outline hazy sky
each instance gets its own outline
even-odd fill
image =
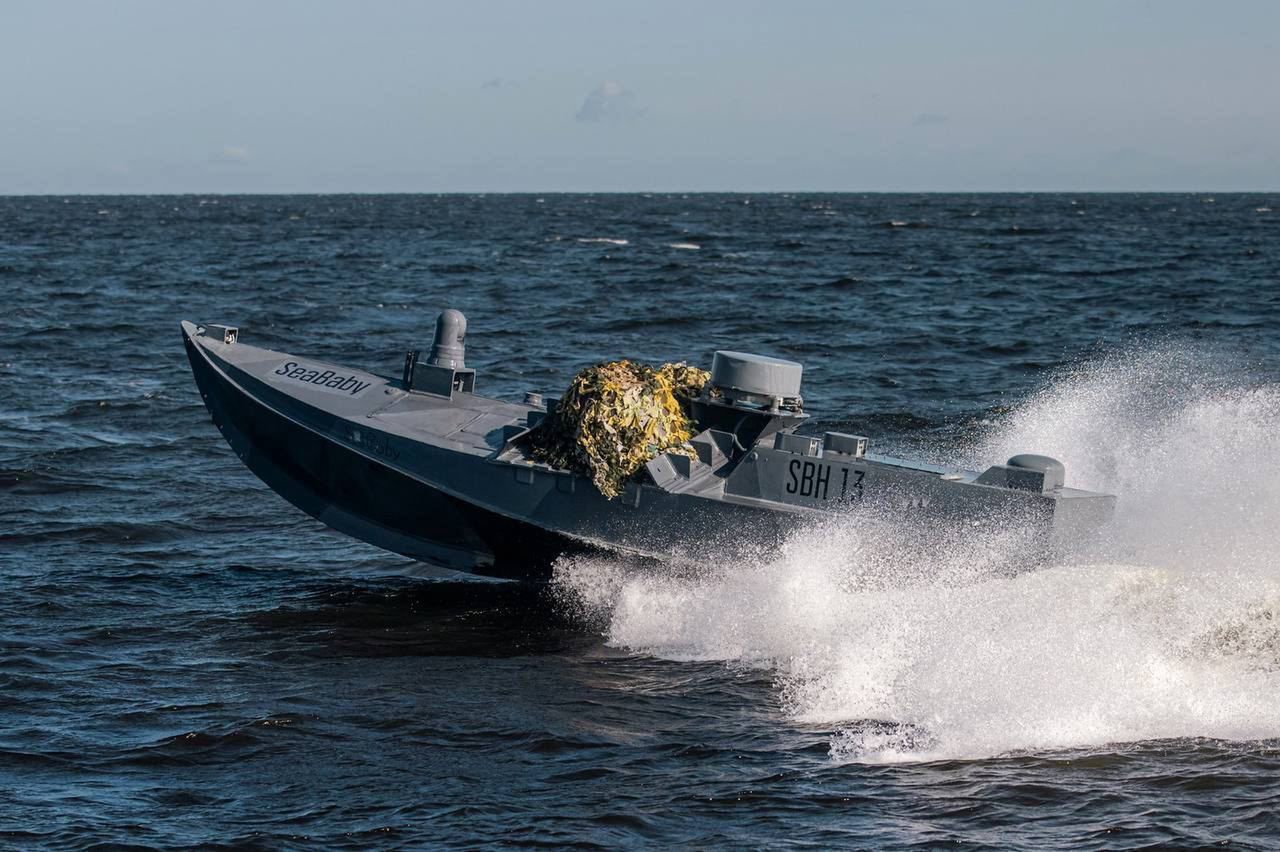
[[[1110,2],[1029,0],[946,2],[483,2],[237,2],[77,2],[0,0],[0,193],[663,190],[791,190],[1280,189],[1280,1]]]

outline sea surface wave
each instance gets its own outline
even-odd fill
[[[0,844],[57,848],[309,848],[658,845],[901,848],[1275,847],[1280,841],[1280,226],[1276,194],[1031,195],[641,195],[0,197]],[[1024,450],[1062,458],[1071,484],[1118,493],[1117,519],[1091,557],[1010,576],[1005,567],[1026,531],[980,529],[962,537],[893,517],[841,516],[745,563],[664,572],[618,560],[564,560],[544,588],[465,580],[343,538],[287,505],[245,471],[209,422],[184,359],[178,320],[233,323],[255,344],[394,374],[405,349],[428,346],[436,313],[449,306],[468,314],[468,361],[487,395],[556,394],[580,366],[615,357],[707,363],[719,347],[803,360],[812,427],[869,434],[877,451],[982,467]]]

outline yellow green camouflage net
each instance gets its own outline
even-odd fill
[[[687,443],[696,429],[687,413],[687,400],[697,395],[709,379],[709,372],[683,363],[667,363],[657,369],[625,359],[585,368],[575,376],[555,411],[531,434],[533,459],[589,477],[602,494],[611,498],[621,493],[627,480],[661,452],[679,452],[693,457],[693,450]]]

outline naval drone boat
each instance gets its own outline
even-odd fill
[[[477,395],[476,372],[464,366],[465,317],[452,309],[441,314],[428,358],[409,351],[401,375],[391,377],[247,345],[233,326],[182,322],[184,343],[197,385],[214,423],[245,466],[290,503],[340,532],[404,556],[465,572],[510,579],[546,579],[557,557],[610,551],[670,561],[747,558],[777,547],[798,528],[841,512],[868,517],[917,513],[966,525],[1013,524],[1036,530],[1036,540],[1053,551],[1093,538],[1114,510],[1114,496],[1066,487],[1064,465],[1043,455],[1018,455],[978,473],[871,454],[867,437],[830,431],[820,435],[797,432],[804,422],[800,363],[738,352],[716,351],[708,384],[689,406],[696,431],[690,452],[657,454],[613,499],[603,495],[586,476],[533,460],[530,438],[548,416],[548,407],[532,392],[520,404]]]

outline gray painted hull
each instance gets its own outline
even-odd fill
[[[564,555],[613,552],[671,561],[730,563],[771,553],[795,529],[830,517],[833,511],[919,511],[969,524],[975,516],[1005,522],[1043,521],[1053,541],[1089,533],[1108,515],[1114,498],[1066,489],[1049,496],[980,484],[977,473],[957,473],[891,459],[818,455],[812,458],[761,444],[739,458],[727,460],[711,447],[715,434],[704,435],[706,460],[681,473],[659,460],[643,483],[632,483],[621,498],[606,499],[585,478],[531,461],[519,448],[517,439],[540,408],[488,399],[469,392],[438,394],[409,392],[401,381],[205,335],[198,326],[183,322],[183,339],[196,382],[214,423],[247,467],[286,500],[334,529],[395,553],[461,571],[514,579],[546,579],[555,560]]]

